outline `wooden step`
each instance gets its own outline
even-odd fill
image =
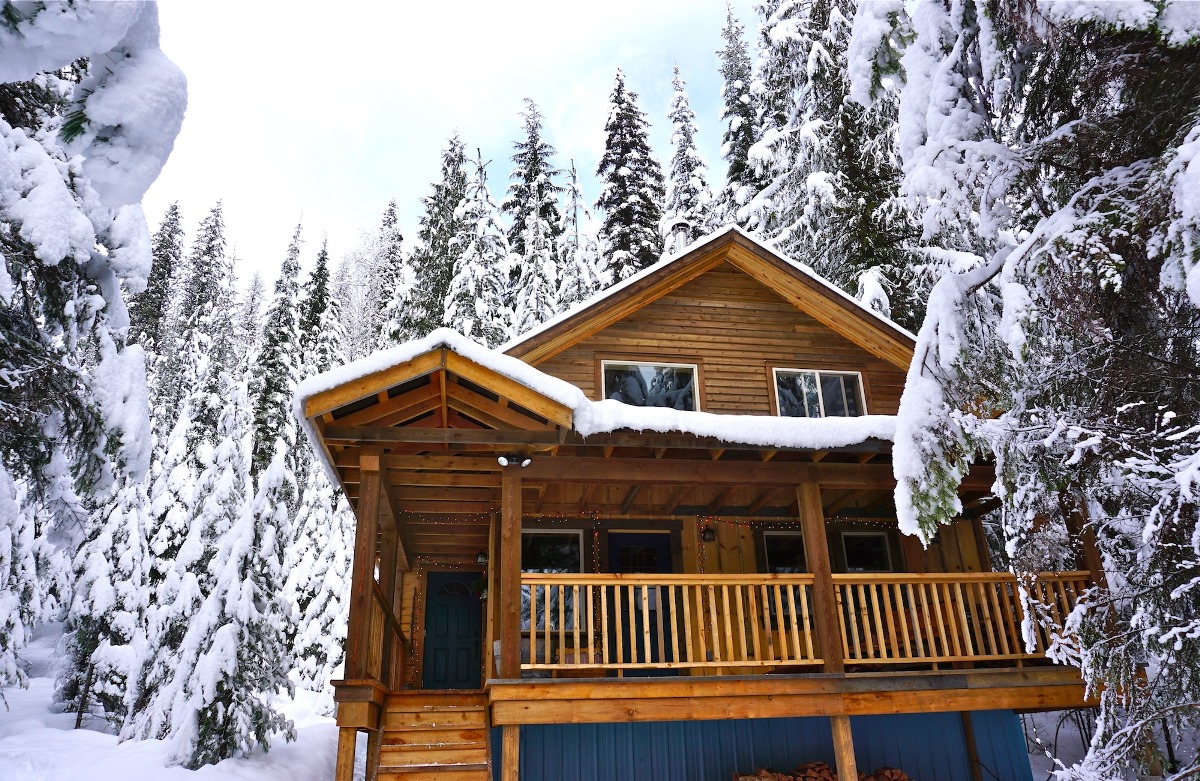
[[[473,710],[429,711],[386,711],[383,718],[383,728],[385,732],[414,730],[425,731],[436,729],[481,729],[487,727],[487,717],[485,709]]]
[[[427,769],[379,767],[379,771],[376,777],[378,781],[492,781],[491,774],[486,764],[452,769],[445,768]]]
[[[392,747],[440,746],[447,747],[487,746],[490,737],[485,728],[452,728],[424,729],[415,728],[404,730],[385,730],[382,737],[383,748]]]
[[[486,695],[475,692],[469,693],[433,693],[395,694],[388,698],[387,710],[408,711],[472,709],[484,708],[487,704]]]
[[[441,766],[486,763],[488,758],[488,748],[483,746],[473,746],[471,747],[419,747],[405,748],[381,747],[380,758],[380,765],[399,767],[420,766]]]

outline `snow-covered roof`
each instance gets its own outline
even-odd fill
[[[497,348],[501,352],[508,353],[566,322],[616,296],[691,254],[729,235],[737,235],[763,249],[797,272],[814,282],[828,294],[849,304],[855,309],[887,328],[892,329],[915,343],[916,337],[911,332],[851,296],[816,272],[812,267],[781,254],[777,249],[766,244],[759,238],[734,225],[729,225],[702,237],[624,280],[613,285],[584,300]]]
[[[301,382],[294,397],[294,410],[315,448],[320,450],[320,441],[312,421],[305,416],[306,401],[318,395],[398,366],[431,351],[444,348],[498,374],[508,378],[573,411],[573,429],[583,437],[619,431],[681,433],[714,438],[724,442],[771,448],[830,449],[860,444],[870,439],[893,440],[896,422],[895,416],[875,415],[847,418],[801,418],[713,413],[633,406],[613,400],[592,401],[577,387],[541,371],[512,356],[484,347],[450,329],[438,329],[427,337],[376,353]],[[364,389],[363,398],[382,389]]]

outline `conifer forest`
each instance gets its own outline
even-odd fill
[[[28,652],[40,631],[57,627],[51,709],[124,741],[163,740],[168,763],[193,769],[287,744],[298,732],[280,704],[304,691],[331,713],[330,679],[340,678],[355,517],[317,460],[292,409],[301,380],[446,327],[494,349],[729,224],[740,227],[917,336],[894,439],[898,527],[928,543],[962,509],[956,488],[973,460],[995,463],[994,509],[983,519],[996,568],[1020,572],[1066,569],[1067,537],[1086,525],[1107,575],[1054,629],[1053,659],[1077,667],[1100,706],[1088,712],[1082,756],[1055,769],[1059,781],[1129,778],[1155,764],[1168,779],[1198,778],[1200,717],[1200,4],[1181,0],[760,0],[750,20],[726,10],[724,27],[710,31],[720,62],[721,116],[697,117],[679,66],[670,85],[641,84],[621,69],[595,101],[608,105],[602,144],[589,159],[563,159],[535,98],[512,108],[510,158],[487,162],[469,137],[447,137],[415,226],[401,225],[396,202],[379,204],[353,249],[334,258],[315,224],[278,237],[278,276],[269,284],[239,267],[220,201],[185,215],[186,192],[164,214],[143,214],[140,200],[161,169],[184,120],[186,78],[161,50],[154,3],[31,3],[0,0],[0,704],[35,678]],[[651,117],[639,104],[639,91],[670,89],[670,114]],[[702,160],[695,136],[720,137],[721,161]],[[648,127],[670,127],[670,149],[651,149]]]

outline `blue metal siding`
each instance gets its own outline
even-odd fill
[[[822,760],[834,765],[831,733],[828,718],[785,718],[777,719],[521,726],[521,781],[624,781],[641,777],[658,781],[727,781],[734,771],[751,772],[764,766],[787,771],[801,763]],[[856,717],[851,720],[859,769],[868,773],[881,766],[899,767],[919,781],[962,781],[970,778],[959,713]],[[977,744],[986,777],[998,781],[1033,781],[1018,720],[1010,710],[973,713]],[[493,765],[499,778],[501,729],[493,729]]]

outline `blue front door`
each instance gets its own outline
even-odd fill
[[[428,572],[427,579],[423,676],[423,689],[479,689],[481,684],[481,670],[482,602],[471,586],[483,576],[474,572]]]

